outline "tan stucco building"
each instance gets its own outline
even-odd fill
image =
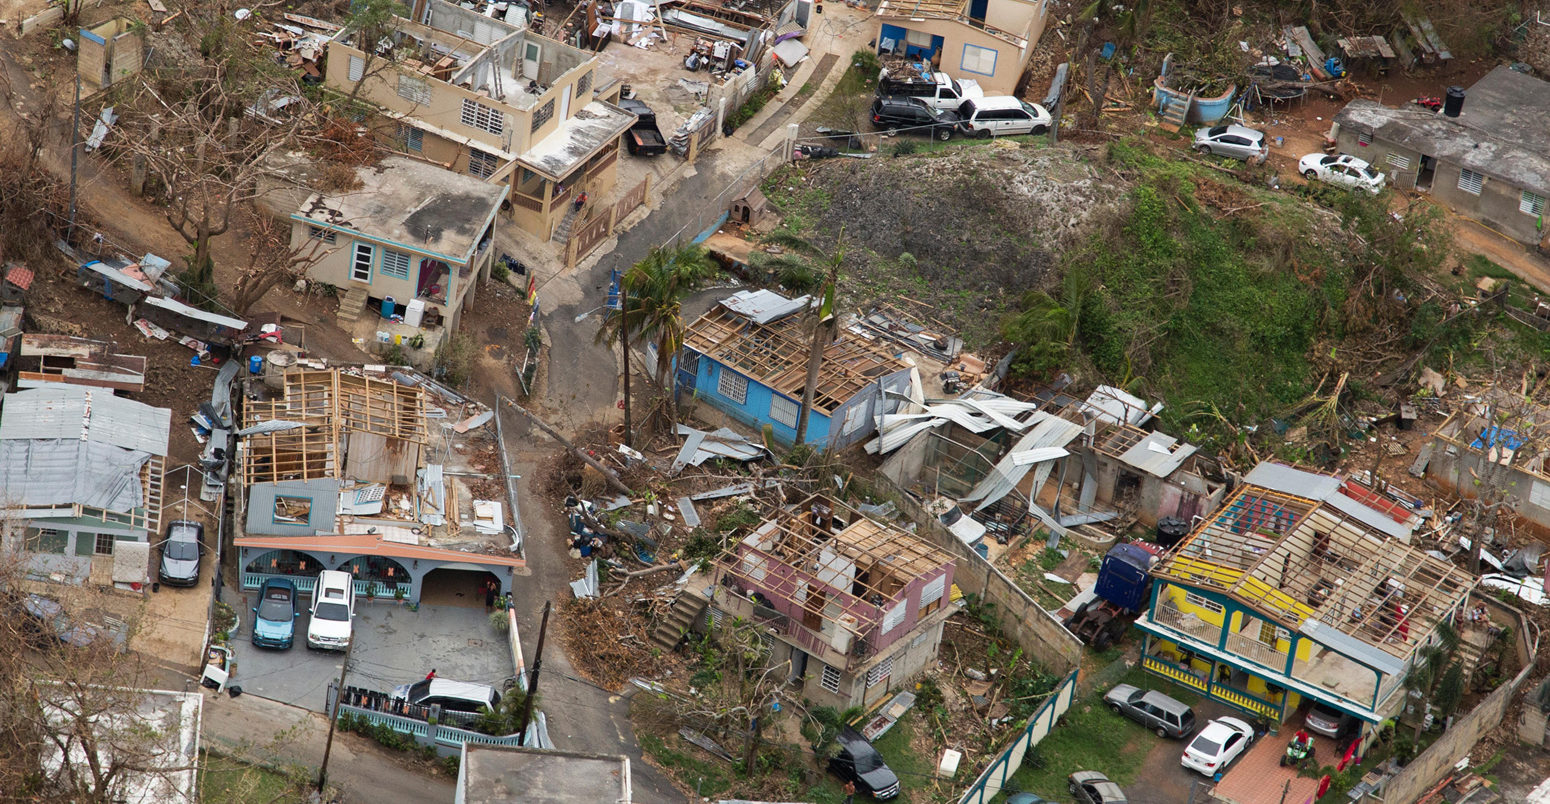
[[[580,191],[599,197],[613,187],[624,133],[636,118],[598,96],[597,61],[591,53],[439,0],[428,0],[417,22],[400,18],[386,45],[368,59],[348,28],[329,42],[325,84],[332,89],[370,102],[399,124],[382,132],[396,150],[505,188],[504,204],[519,227],[543,237],[551,236]]]
[[[915,60],[928,59],[954,79],[974,79],[988,95],[1013,95],[1046,24],[1047,0],[882,0],[876,12],[878,26],[875,40],[880,55],[902,55]]]

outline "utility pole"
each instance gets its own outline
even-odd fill
[[[619,334],[621,350],[624,421],[623,443],[627,447],[633,448],[632,437],[631,393],[627,310],[628,306],[628,297],[624,276],[620,277],[620,319]],[[658,360],[666,359],[663,355],[658,355]]]
[[[77,204],[77,172],[79,152],[80,127],[79,123],[80,109],[81,79],[78,71],[76,75],[74,101],[72,121],[69,208],[69,218],[65,241],[73,245],[73,234],[76,222]]]
[[[345,680],[351,652],[353,648],[354,640],[352,639],[345,652],[337,687],[334,707],[331,713],[325,750],[319,772],[316,788],[319,793],[323,791],[326,781],[326,775],[336,723],[340,715],[340,708],[343,702],[345,694]]]
[[[526,732],[530,723],[536,698],[536,694],[541,666],[546,630],[552,602],[546,601],[543,611],[533,665],[528,681],[528,686],[522,714],[519,724],[518,735],[518,746],[525,745]]]

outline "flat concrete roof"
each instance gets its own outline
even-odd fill
[[[634,124],[636,116],[606,102],[592,101],[562,123],[556,130],[518,157],[520,164],[553,180],[563,180],[594,155]]]
[[[1550,83],[1500,65],[1467,90],[1460,118],[1452,118],[1416,107],[1391,108],[1363,98],[1351,102],[1334,119],[1342,127],[1373,134],[1376,139],[1392,142],[1541,195],[1550,195],[1550,110]]]
[[[631,797],[629,759],[622,755],[607,755],[511,747],[488,746],[468,743],[464,748],[460,781],[462,803],[472,804],[629,804]]]
[[[496,213],[507,188],[406,157],[388,156],[377,166],[356,169],[361,186],[351,191],[335,193],[313,193],[292,217],[348,232],[352,230],[367,236],[443,257],[462,265],[472,257],[481,236]]]

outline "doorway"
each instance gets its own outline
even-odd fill
[[[1415,185],[1416,190],[1422,192],[1428,192],[1433,183],[1436,165],[1435,157],[1423,154],[1420,159],[1420,165]]]

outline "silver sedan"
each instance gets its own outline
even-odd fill
[[[1234,124],[1197,129],[1195,133],[1193,147],[1195,151],[1204,155],[1223,156],[1256,163],[1261,162],[1268,156],[1267,136],[1264,132]]]

